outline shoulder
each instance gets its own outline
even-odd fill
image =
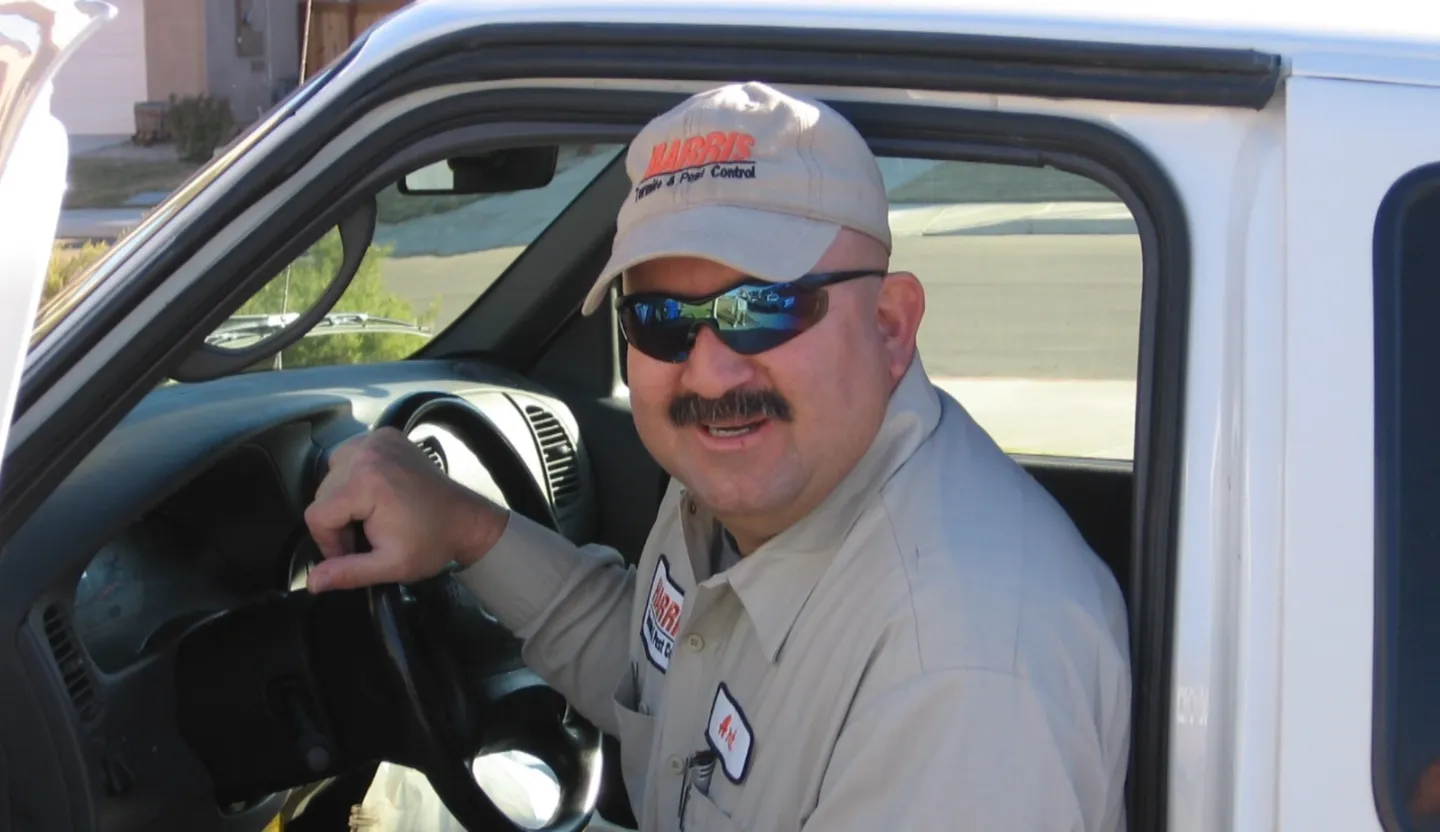
[[[1128,626],[1123,597],[1113,573],[1088,546],[1060,504],[986,434],[952,398],[942,395],[943,415],[934,433],[885,486],[877,509],[891,538],[887,545],[895,572],[903,576],[907,603],[896,610],[912,630],[918,673],[971,669],[1013,675],[1042,685],[1058,663],[1063,666],[1079,660],[1101,662],[1109,673],[1128,675]]]

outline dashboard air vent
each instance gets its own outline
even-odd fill
[[[99,715],[99,704],[88,668],[71,631],[69,624],[60,608],[54,605],[47,607],[42,617],[45,633],[68,693],[82,720],[91,721]]]
[[[562,424],[552,413],[535,405],[526,405],[525,414],[533,429],[540,447],[551,492],[557,508],[566,508],[580,496],[579,462],[577,453]]]
[[[443,452],[438,442],[433,437],[426,437],[414,442],[442,473],[448,473],[448,466]]]

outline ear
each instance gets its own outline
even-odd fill
[[[905,374],[912,362],[916,351],[916,337],[925,309],[925,293],[919,279],[909,272],[896,272],[888,274],[881,283],[877,306],[877,327],[889,359],[889,369],[893,379],[897,381]]]

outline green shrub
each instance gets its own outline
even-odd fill
[[[338,231],[332,230],[273,279],[237,311],[238,315],[269,314],[303,311],[312,307],[328,287],[342,262],[342,249]],[[346,333],[334,335],[315,335],[296,342],[282,352],[281,361],[284,368],[387,362],[406,358],[423,345],[428,336],[393,333]],[[412,322],[428,329],[438,315],[438,307],[418,313],[410,302],[384,288],[383,263],[390,253],[390,247],[371,246],[354,278],[330,311],[336,313],[360,313]]]
[[[64,288],[72,283],[109,249],[109,245],[102,242],[93,242],[78,246],[66,246],[58,244],[53,247],[39,307],[43,308],[61,292]]]
[[[195,96],[178,97],[172,94],[168,116],[169,128],[175,142],[177,152],[181,160],[191,162],[203,162],[209,160],[217,147],[229,140],[234,128],[234,119],[227,98],[206,94]]]

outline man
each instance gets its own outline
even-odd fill
[[[311,590],[418,579],[458,561],[463,582],[524,641],[526,661],[598,726],[620,739],[626,785],[642,830],[1120,830],[1129,735],[1129,676],[1125,610],[1115,582],[1056,503],[926,376],[915,349],[925,298],[915,275],[889,272],[888,206],[878,165],[862,138],[840,115],[816,102],[751,82],[698,94],[645,127],[626,158],[633,187],[621,210],[612,257],[582,307],[591,314],[622,275],[620,308],[636,427],[647,448],[673,478],[637,570],[599,546],[580,547],[441,478],[412,446],[392,430],[369,436],[339,451],[306,519],[327,560],[311,572]],[[373,552],[347,556],[343,529],[363,519]]]

